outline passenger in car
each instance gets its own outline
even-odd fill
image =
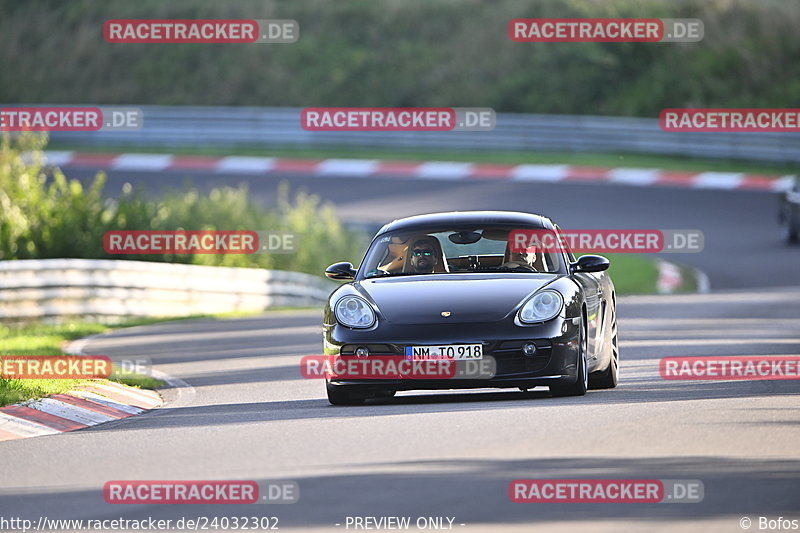
[[[435,244],[428,239],[419,239],[413,243],[410,249],[411,253],[410,263],[415,273],[432,273],[438,263],[438,258],[436,252],[437,248]]]

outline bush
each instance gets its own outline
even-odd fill
[[[59,258],[109,258],[278,269],[320,274],[326,266],[335,261],[360,258],[366,243],[366,235],[346,229],[337,218],[332,207],[313,195],[298,191],[292,199],[285,184],[279,188],[277,207],[266,209],[252,201],[245,186],[215,188],[206,193],[188,185],[181,191],[168,192],[158,199],[150,199],[144,190],[135,190],[127,183],[117,198],[104,196],[105,174],[99,173],[87,188],[77,180],[68,180],[60,169],[45,170],[41,155],[47,139],[42,135],[26,134],[13,137],[5,134],[0,142],[0,260]],[[291,254],[222,255],[110,255],[103,250],[102,237],[109,230],[239,230],[292,232],[297,235],[298,251]]]

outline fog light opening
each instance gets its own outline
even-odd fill
[[[530,342],[523,344],[522,350],[524,355],[528,357],[533,357],[536,353],[537,349],[535,344],[531,342]]]
[[[365,358],[369,356],[370,354],[369,349],[366,347],[360,346],[362,347],[358,347],[355,351],[356,356],[360,358]]]

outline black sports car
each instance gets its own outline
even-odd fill
[[[326,356],[382,363],[391,359],[459,362],[492,359],[491,374],[461,372],[456,376],[407,374],[358,376],[331,373],[325,380],[329,402],[335,405],[361,404],[368,398],[391,397],[396,391],[417,389],[516,388],[523,390],[546,385],[554,396],[585,395],[587,388],[611,388],[617,385],[619,363],[614,286],[607,272],[609,261],[598,255],[584,255],[577,260],[566,247],[516,247],[510,237],[521,232],[549,232],[560,236],[560,230],[549,218],[521,212],[483,211],[421,215],[397,220],[379,229],[357,271],[350,262],[335,263],[325,271],[329,279],[350,280],[332,293],[324,312],[324,352]]]

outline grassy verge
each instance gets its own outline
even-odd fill
[[[658,268],[655,262],[648,258],[635,254],[600,254],[610,259],[609,273],[615,286],[617,295],[634,294],[647,294],[656,293],[656,284],[658,277]]]
[[[99,324],[77,323],[58,325],[0,326],[0,355],[63,355],[63,346],[68,341],[107,331],[110,327]],[[90,382],[90,380],[58,379],[0,379],[0,406],[6,405],[47,395],[67,392]],[[111,375],[111,380],[137,387],[152,389],[161,386],[163,382],[141,374],[122,373],[117,370]],[[144,324],[152,321],[125,322],[127,326]]]
[[[117,146],[91,147],[53,143],[48,149],[100,153],[165,153],[185,155],[220,156],[238,155],[249,156],[320,159],[331,158],[344,158],[423,161],[448,161],[503,164],[563,164],[581,166],[655,168],[678,171],[697,172],[713,171],[773,175],[778,176],[796,172],[797,168],[742,161],[697,159],[681,157],[637,154],[574,153],[568,152],[476,152],[372,149],[345,147],[301,148],[292,147],[276,148],[252,147],[180,147],[146,146],[124,147]]]
[[[659,271],[657,263],[651,257],[637,254],[604,254],[610,261],[609,273],[613,281],[618,295],[637,294],[652,294],[657,293],[657,283]],[[697,291],[697,281],[692,268],[678,264],[683,280],[683,284],[674,291],[678,293],[688,293]]]
[[[35,324],[19,326],[9,326],[0,324],[0,355],[62,355],[66,342],[105,332],[115,328],[132,327],[172,321],[207,318],[220,319],[244,318],[261,314],[260,312],[241,312],[195,315],[180,317],[152,318],[112,320],[103,324],[98,323],[72,322],[60,325],[51,325]],[[8,380],[0,378],[0,406],[6,405],[44,396],[66,392],[89,382],[89,380],[58,379],[50,380]],[[162,386],[164,382],[142,374],[127,373],[115,368],[110,380],[136,387],[151,389]],[[295,307],[277,307],[267,310],[271,312],[289,312],[306,309]]]

